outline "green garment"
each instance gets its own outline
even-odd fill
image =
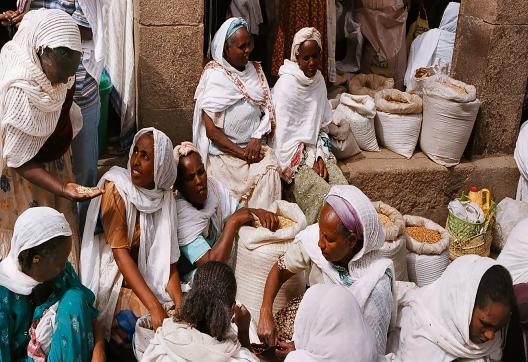
[[[92,327],[92,321],[99,314],[93,306],[96,297],[89,289],[83,286],[69,261],[64,269],[53,281],[54,290],[45,302],[35,308],[31,302],[30,296],[16,294],[0,285],[0,362],[33,362],[34,360],[27,356],[27,347],[30,337],[28,332],[32,322],[40,319],[45,311],[57,302],[59,303],[56,313],[55,328],[52,338],[50,350],[47,357],[47,362],[64,361],[90,361],[94,344],[94,339]]]

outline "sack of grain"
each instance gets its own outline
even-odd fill
[[[380,253],[385,257],[390,258],[393,262],[396,276],[396,280],[401,281],[408,281],[407,259],[406,258],[408,252],[406,247],[407,237],[405,234],[401,234],[400,237],[392,241],[386,241],[380,249]]]
[[[436,75],[433,80],[427,82],[424,88],[423,103],[423,118],[420,142],[421,149],[431,160],[448,168],[458,164],[469,139],[481,103],[476,97],[476,91],[475,87],[456,80],[444,75]]]
[[[405,223],[402,214],[396,209],[387,204],[380,201],[371,202],[379,215],[383,225],[385,236],[385,241],[393,241],[400,237],[404,232],[405,227]]]
[[[407,248],[409,252],[407,256],[407,264],[409,280],[416,283],[420,287],[430,283],[438,278],[443,272],[449,263],[449,247],[450,237],[449,232],[442,227],[431,220],[417,216],[405,215],[404,219],[406,227],[405,232],[407,236]]]
[[[369,96],[360,96],[343,93],[340,98],[340,102],[333,114],[333,123],[344,122],[348,123],[359,148],[366,151],[379,151],[379,147],[376,138],[374,123],[374,118],[376,113],[374,99]]]
[[[497,205],[496,216],[496,222],[494,228],[492,245],[498,251],[502,250],[513,228],[522,220],[528,217],[528,203],[522,201],[514,200],[510,198],[505,198]]]
[[[143,355],[155,333],[152,326],[152,319],[150,315],[147,315],[140,318],[136,321],[135,331],[132,342],[134,354],[137,360],[141,361]],[[163,304],[163,308],[167,311],[168,316],[170,317],[174,316],[174,302],[167,302]]]
[[[287,202],[283,200],[277,200],[272,205],[270,210],[292,221],[291,226],[273,232],[263,227],[256,228],[251,226],[245,226],[240,228],[238,236],[235,272],[237,283],[237,301],[245,305],[251,314],[253,320],[258,322],[260,314],[260,309],[265,284],[269,271],[278,258],[285,253],[288,247],[294,240],[296,234],[306,227],[306,219],[302,211],[297,204]],[[291,299],[304,293],[306,285],[304,273],[299,273],[286,282],[282,287],[276,297],[273,308],[274,313],[285,306]]]
[[[406,90],[407,92],[421,96],[423,96],[423,89],[426,82],[430,80],[435,76],[436,72],[433,67],[429,67],[425,68],[420,68],[416,69],[415,73],[413,76],[411,81]]]
[[[396,153],[408,158],[412,157],[419,138],[422,121],[422,101],[419,96],[392,89],[377,92],[375,99],[377,114],[375,120],[375,124],[376,134],[381,145]]]
[[[387,78],[380,75],[374,74],[355,74],[350,77],[350,79],[348,83],[349,93],[355,95],[368,95],[374,97],[376,92],[385,89],[390,89],[394,87],[394,80],[391,78]]]
[[[356,141],[348,120],[343,117],[334,117],[328,127],[328,135],[330,136],[332,147],[332,154],[339,160],[345,159],[361,153],[361,150]],[[338,115],[342,115],[344,113],[338,113]],[[339,105],[339,100],[337,100],[337,101]]]

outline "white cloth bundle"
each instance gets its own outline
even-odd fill
[[[448,210],[453,214],[459,218],[465,221],[473,223],[482,223],[484,220],[484,214],[482,210],[478,205],[473,202],[469,201],[460,201],[458,198],[448,203]]]
[[[525,218],[516,225],[511,232],[502,251],[497,258],[497,262],[505,267],[510,272],[514,284],[524,283],[528,283],[528,218]]]
[[[520,177],[518,183],[516,199],[522,201],[528,201],[528,126],[528,122],[526,122],[521,126],[516,145],[514,155],[515,160],[520,173]]]
[[[63,214],[49,207],[36,207],[28,209],[21,214],[15,222],[10,251],[6,258],[0,262],[0,285],[8,289],[14,293],[24,295],[30,295],[33,289],[40,283],[35,280],[23,272],[19,263],[18,257],[21,252],[40,245],[56,237],[63,236],[71,236],[72,232],[70,227]]]
[[[13,40],[4,45],[0,54],[0,172],[6,167],[19,167],[34,157],[54,130],[57,124],[67,91],[73,84],[73,77],[65,84],[52,85],[44,73],[40,64],[38,52],[45,48],[64,47],[81,52],[81,40],[78,27],[70,16],[63,11],[40,9],[26,14]]]

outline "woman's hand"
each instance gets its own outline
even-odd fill
[[[0,13],[0,24],[5,27],[9,26],[9,21],[11,18],[11,22],[15,24],[18,29],[19,24],[24,16],[26,14],[15,11],[9,10],[3,13]]]
[[[248,333],[249,331],[250,324],[251,320],[251,315],[250,313],[244,305],[239,306],[235,304],[234,311],[234,322],[237,326],[239,333]]]
[[[313,170],[322,178],[326,181],[328,182],[329,178],[328,171],[324,162],[322,158],[320,156],[315,163],[314,161],[313,168]]]
[[[249,163],[247,164],[258,163],[264,158],[263,150],[261,148],[262,145],[259,139],[251,138],[251,139],[248,144],[244,150],[244,159]]]
[[[104,190],[94,187],[86,187],[79,185],[75,183],[68,183],[63,186],[63,188],[61,196],[70,200],[78,202],[86,201],[98,196],[104,193]]]
[[[94,348],[93,352],[92,353],[92,357],[91,361],[94,362],[106,362],[106,357],[105,353],[104,348],[104,344],[102,345],[103,347],[101,348]]]
[[[267,211],[263,209],[251,209],[250,211],[258,218],[262,226],[263,227],[268,229],[272,231],[276,231],[279,226],[279,221],[278,216],[274,213]]]
[[[261,310],[261,312],[257,330],[257,333],[260,340],[268,346],[272,347],[277,345],[277,335],[275,322],[272,314],[271,310],[267,312]]]
[[[164,319],[168,318],[168,316],[166,312],[162,306],[158,302],[158,306],[149,311],[152,319],[152,326],[154,331],[156,331],[158,327],[161,327],[163,323]]]
[[[282,342],[278,342],[278,349],[275,350],[275,354],[278,359],[284,360],[289,353],[293,351],[295,351],[295,346],[294,342],[290,342],[286,343]]]

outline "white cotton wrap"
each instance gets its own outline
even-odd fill
[[[68,14],[59,10],[40,9],[26,14],[14,38],[3,47],[0,56],[0,173],[6,167],[19,167],[34,157],[55,129],[67,91],[73,84],[73,76],[67,84],[52,85],[42,70],[37,53],[44,48],[64,47],[81,52],[81,40],[78,27]]]
[[[515,149],[514,154],[514,158],[518,167],[520,174],[517,191],[516,200],[524,201],[528,201],[528,125],[528,121],[522,125],[520,130]]]

